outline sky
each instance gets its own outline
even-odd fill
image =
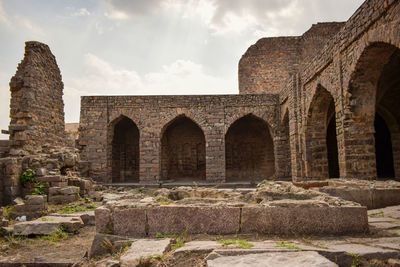
[[[262,37],[289,36],[300,35],[309,29],[314,22],[346,21],[364,1],[358,0],[34,0],[0,0],[0,129],[7,129],[9,122],[9,81],[16,71],[18,64],[23,58],[25,41],[34,40],[48,44],[58,63],[64,84],[65,122],[79,122],[80,96],[85,95],[158,95],[195,94],[238,94],[238,62],[248,47]],[[1,140],[8,137],[4,135],[0,135]]]

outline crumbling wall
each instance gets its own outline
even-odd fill
[[[273,93],[279,94],[285,86],[291,75],[297,72],[306,64],[321,50],[328,40],[338,32],[344,24],[343,22],[331,22],[327,23],[321,23],[313,24],[311,28],[301,36],[291,37],[283,37],[263,38],[257,41],[255,45],[251,45],[239,61],[239,90],[240,94],[250,94]]]
[[[250,46],[239,62],[239,94],[256,94],[273,93],[278,94],[282,88],[282,83],[289,79],[291,73],[296,72],[298,68],[298,64],[300,60],[300,37],[278,37],[274,38],[263,38],[257,41],[254,45]]]
[[[18,155],[32,153],[39,151],[44,147],[63,145],[65,141],[64,105],[62,97],[63,93],[63,84],[60,72],[54,56],[47,45],[37,42],[32,41],[26,42],[24,58],[18,66],[17,72],[12,78],[10,82],[11,97],[10,110],[10,122],[9,129],[11,145],[10,155]]]

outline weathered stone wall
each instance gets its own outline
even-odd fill
[[[161,161],[163,157],[161,151],[161,141],[166,130],[176,119],[185,116],[196,124],[204,134],[205,140],[205,179],[210,182],[225,181],[225,135],[232,124],[237,120],[247,115],[251,114],[265,122],[269,127],[273,143],[275,143],[279,112],[277,95],[232,95],[226,96],[98,96],[82,97],[80,128],[81,134],[79,142],[81,149],[81,159],[89,165],[88,175],[102,182],[111,182],[112,162],[112,156],[111,147],[114,122],[122,116],[129,118],[136,124],[139,130],[139,145],[140,149],[139,158],[139,178],[141,182],[158,182],[161,178]],[[178,142],[183,145],[188,142],[183,138],[173,140],[175,148]],[[269,148],[275,153],[281,149],[276,145]],[[274,162],[278,174],[280,167]],[[197,153],[190,151],[188,153],[193,155]],[[262,176],[257,179],[270,178]],[[201,148],[198,154],[201,158]]]
[[[225,181],[234,176],[250,178],[257,168],[259,178],[267,178],[274,172],[276,178],[308,179],[347,178],[369,179],[384,175],[400,176],[400,113],[398,106],[400,99],[400,32],[399,27],[400,1],[390,0],[367,0],[346,23],[335,22],[314,24],[304,35],[296,37],[263,38],[249,48],[239,62],[239,87],[241,95],[235,96],[167,96],[145,97],[82,97],[81,127],[82,133],[80,143],[88,177],[94,177],[100,181],[110,182],[113,130],[115,120],[123,115],[131,119],[137,126],[140,133],[139,178],[141,182],[159,181],[163,176],[167,178],[170,166],[161,163],[172,161],[168,156],[169,146],[163,151],[161,141],[166,126],[183,114],[199,126],[205,137],[205,177],[208,182]],[[229,137],[229,128],[239,119],[252,114],[268,123],[272,142],[260,142],[251,136]],[[201,164],[203,142],[188,136],[175,135],[173,146],[192,159],[197,156],[196,163],[181,156],[172,160],[175,169],[196,170]],[[239,158],[245,156],[256,148],[265,147],[274,152],[265,162]],[[393,167],[392,173],[384,171],[386,158]],[[385,144],[379,139],[385,136],[390,140]],[[382,126],[378,126],[376,118],[380,118]],[[381,156],[382,151],[392,151]],[[238,149],[243,153],[235,153],[234,149]],[[266,159],[259,155],[256,159]],[[179,143],[179,138],[186,141]]]
[[[314,166],[318,165],[309,144],[315,140],[309,118],[313,117],[315,111],[320,110],[321,105],[314,101],[320,86],[326,89],[334,100],[335,109],[336,129],[340,174],[342,178],[357,178],[368,179],[377,177],[374,133],[380,129],[374,129],[374,122],[375,112],[380,114],[389,112],[385,119],[386,123],[391,130],[393,154],[396,176],[400,173],[397,153],[398,149],[397,134],[398,121],[389,118],[400,118],[394,104],[389,102],[398,101],[398,80],[394,78],[399,76],[398,63],[391,63],[399,46],[399,1],[381,1],[371,0],[365,2],[345,24],[335,37],[330,39],[326,45],[309,63],[302,65],[299,71],[300,78],[301,95],[294,91],[291,93],[299,105],[296,112],[300,112],[296,119],[297,128],[292,128],[301,137],[297,139],[295,146],[300,148],[302,170],[293,176],[297,179],[314,179],[320,177],[326,177],[326,168],[316,172]],[[391,77],[392,85],[382,82],[383,77]],[[393,64],[389,71],[384,67],[389,64]]]
[[[10,110],[10,123],[9,128],[11,144],[10,155],[16,155],[22,153],[40,151],[43,145],[48,146],[63,145],[65,141],[64,126],[64,106],[62,98],[63,92],[63,84],[60,72],[54,56],[47,45],[37,42],[26,42],[24,58],[18,66],[17,72],[10,82],[11,97]]]
[[[283,37],[263,38],[257,41],[254,45],[250,46],[239,62],[239,90],[240,94],[250,94],[273,93],[279,94],[292,74],[298,72],[302,65],[310,61],[313,57],[326,43],[344,24],[343,22],[332,22],[330,23],[321,23],[315,24],[305,33],[301,36],[295,37]]]

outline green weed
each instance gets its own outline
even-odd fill
[[[253,244],[248,242],[247,240],[243,239],[228,239],[226,240],[222,239],[216,242],[219,242],[217,243],[224,245],[222,246],[234,245],[236,244],[238,248],[245,249],[249,249],[253,247],[254,246]]]
[[[301,248],[294,245],[289,242],[287,244],[285,241],[281,241],[281,243],[275,247],[281,247],[291,250],[302,250]]]

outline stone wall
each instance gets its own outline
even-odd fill
[[[293,37],[281,37],[263,38],[259,40],[246,51],[239,61],[239,90],[240,94],[250,94],[273,93],[279,94],[292,74],[298,72],[304,64],[308,63],[335,33],[337,33],[344,24],[343,22],[332,22],[328,23],[321,23],[315,24],[305,33],[301,36]]]
[[[201,169],[205,168],[205,179],[209,182],[218,182],[225,181],[225,158],[225,137],[229,127],[237,120],[250,114],[263,122],[269,130],[268,134],[272,137],[266,153],[277,153],[280,149],[279,144],[275,145],[276,141],[279,112],[278,105],[278,95],[223,95],[219,96],[94,96],[82,97],[81,104],[80,136],[81,158],[88,166],[88,176],[92,177],[101,182],[112,182],[111,176],[113,163],[112,146],[115,124],[123,116],[130,119],[137,127],[139,131],[139,182],[157,182],[163,179],[169,179],[161,173],[167,173],[168,167],[164,167],[165,160],[169,160],[169,171],[173,173],[172,178],[177,178],[176,173],[183,173],[194,180],[202,178]],[[176,129],[174,122],[186,117],[189,126],[182,130]],[[274,168],[280,173],[280,166],[275,162],[273,157],[269,156],[264,159]],[[258,173],[257,180],[268,179],[273,172],[267,171]],[[167,153],[162,153],[164,145],[171,145]],[[245,145],[250,147],[254,145],[250,141]],[[169,138],[169,143],[161,141]],[[202,142],[202,133],[204,137],[204,146]]]
[[[17,72],[12,78],[10,82],[11,97],[10,110],[10,122],[9,129],[11,145],[10,155],[15,155],[32,152],[39,151],[45,146],[63,145],[65,140],[64,127],[64,106],[62,98],[63,92],[63,84],[60,72],[54,56],[47,45],[37,42],[26,42],[24,58],[18,66]]]

